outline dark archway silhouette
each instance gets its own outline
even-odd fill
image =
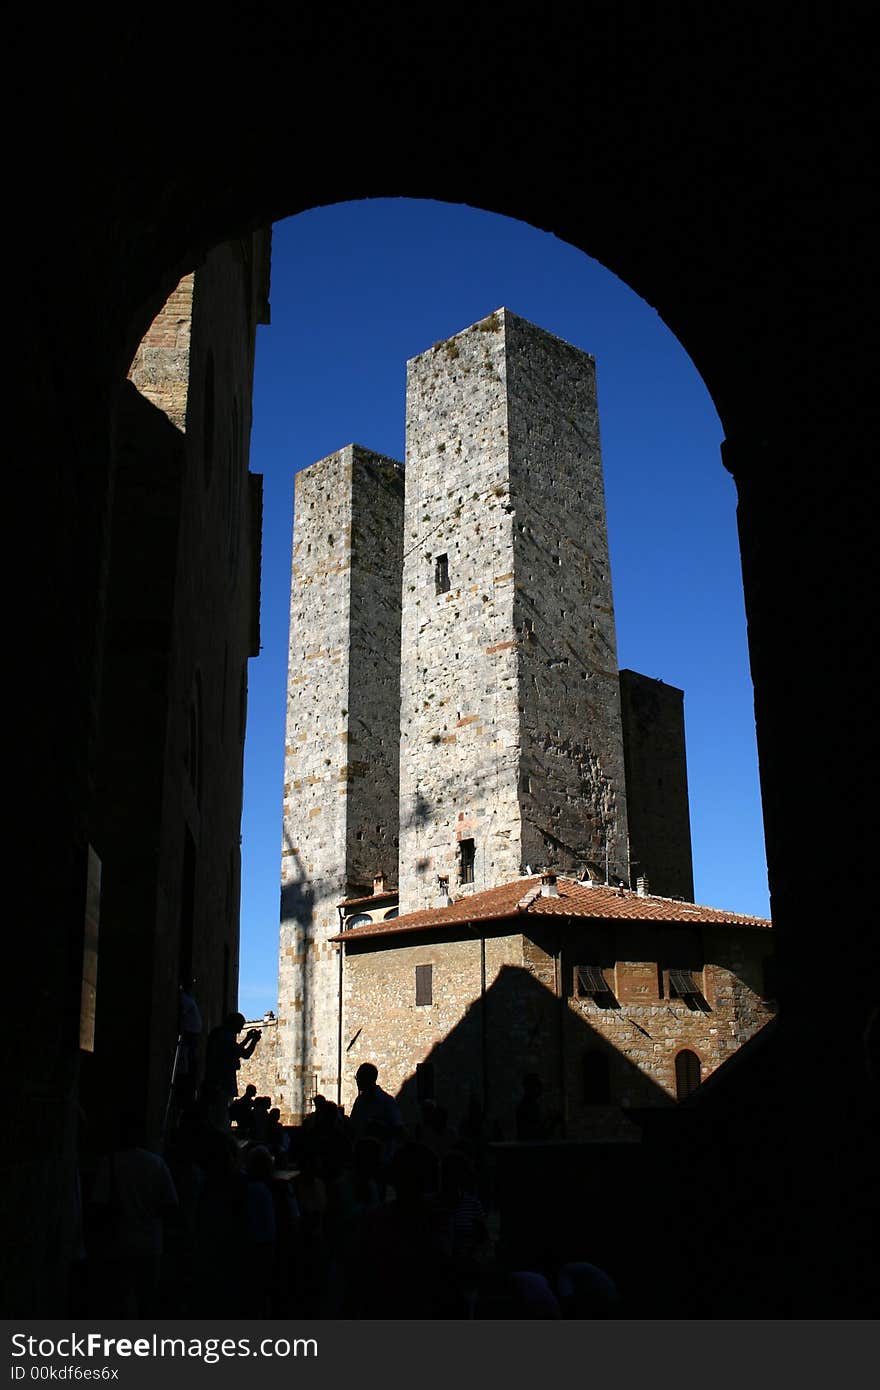
[[[711,1121],[692,1181],[706,1193],[723,1166],[732,1179],[711,1196],[740,1222],[726,1246],[722,1285],[767,1311],[779,1306],[780,1288],[800,1314],[859,1316],[878,1291],[863,1218],[878,1167],[863,1035],[878,992],[877,934],[859,934],[846,1014],[833,1031],[816,1027],[816,967],[828,932],[856,920],[870,893],[870,820],[850,811],[874,793],[861,742],[874,721],[872,683],[864,678],[873,656],[873,385],[867,323],[875,256],[867,188],[871,48],[859,14],[669,10],[547,15],[525,36],[477,11],[462,31],[437,11],[416,39],[387,13],[332,15],[272,4],[219,17],[210,35],[212,62],[190,63],[173,105],[174,152],[153,136],[170,55],[201,51],[203,16],[159,7],[116,15],[20,16],[10,39],[9,95],[20,127],[48,132],[38,150],[16,143],[7,167],[10,196],[28,217],[12,248],[7,320],[16,326],[16,379],[10,383],[10,512],[17,530],[35,536],[22,558],[11,619],[19,711],[7,785],[21,840],[12,859],[27,899],[17,928],[26,956],[16,993],[28,1046],[16,1057],[8,1196],[19,1215],[8,1238],[10,1312],[57,1310],[71,1238],[70,1191],[79,1064],[75,1020],[87,850],[101,809],[97,794],[98,691],[106,638],[106,565],[115,426],[126,369],[150,319],[181,276],[222,240],[317,204],[392,193],[466,202],[543,227],[604,263],[658,310],[700,371],[725,428],[724,462],[735,476],[773,918],[778,935],[780,1022],[749,1082],[726,1090],[723,1165]],[[819,897],[805,866],[816,859],[816,836],[835,839],[847,899]],[[763,1147],[760,1182],[778,1200],[754,1202],[754,1133]],[[763,1285],[748,1280],[757,1244],[765,1252]],[[338,104],[332,129],[324,115],[328,90]],[[807,1233],[799,1217],[806,1205],[816,1214]],[[832,1290],[823,1274],[832,1264],[841,1273]]]

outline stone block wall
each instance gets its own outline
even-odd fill
[[[479,891],[520,873],[520,835],[517,783],[519,748],[516,642],[513,626],[512,522],[509,504],[505,335],[502,316],[495,314],[407,363],[406,460],[402,634],[400,895],[402,915],[432,902],[439,874],[449,878],[450,890]],[[474,842],[473,886],[460,884],[460,841]]]
[[[481,938],[479,931],[471,932],[439,942],[426,940],[371,947],[347,946],[344,966],[343,1061],[342,1100],[348,1112],[356,1095],[355,1073],[361,1062],[372,1061],[379,1070],[379,1084],[399,1099],[406,1123],[415,1124],[419,1116],[416,1069],[419,1064],[431,1064],[434,1100],[447,1109],[451,1123],[459,1124],[472,1098],[482,1105],[485,1096],[494,1119],[498,1110],[509,1118],[519,1096],[519,1074],[532,1023],[525,997],[509,987],[510,976],[530,984],[524,965],[522,936],[499,933]],[[431,1003],[416,1004],[416,968],[431,966]],[[482,997],[486,998],[484,1030]]]
[[[400,463],[351,445],[296,474],[284,785],[279,993],[279,1088],[286,1114],[302,1115],[315,1088],[334,1099],[337,1091],[338,955],[326,939],[339,929],[338,902],[371,886],[373,875],[382,871],[391,882],[396,878],[398,806],[400,611],[403,485]]]
[[[676,1099],[675,1057],[685,1048],[698,1056],[703,1081],[775,1015],[775,1007],[761,995],[762,960],[773,950],[769,931],[714,927],[665,930],[660,926],[618,927],[613,933],[574,923],[565,943],[563,966],[564,989],[567,1001],[565,1047],[567,1130],[570,1138],[589,1138],[607,1119],[601,1107],[584,1102],[584,1056],[595,1049],[607,1055],[613,1107],[633,1108],[667,1106]],[[669,991],[668,964],[692,963],[691,974],[705,1001],[706,1009],[693,1008]],[[613,992],[610,1001],[578,996],[575,981],[577,965],[604,965],[603,973]]]
[[[627,881],[627,808],[617,670],[617,652],[597,403],[594,358],[505,310],[508,444],[515,594],[514,625],[517,637],[522,861],[535,868],[552,865],[560,872],[577,872],[587,863],[602,874]]]
[[[526,861],[577,870],[586,862],[609,862],[612,871],[626,877],[626,808],[614,624],[592,359],[504,309],[408,362],[406,491],[402,633],[400,912],[430,905],[441,874],[455,891],[479,891],[518,876]],[[461,841],[473,841],[473,885],[461,882]]]
[[[684,720],[684,695],[681,690],[630,670],[621,670],[619,677],[627,792],[630,864],[633,887],[638,877],[647,878],[649,892],[662,897],[679,897],[692,902],[694,893]]]
[[[683,943],[654,925],[618,927],[569,921],[563,934],[539,924],[528,936],[505,932],[499,924],[481,935],[478,925],[440,936],[345,943],[342,1031],[343,1077],[341,1094],[347,1110],[354,1099],[356,1067],[368,1059],[378,1067],[380,1084],[399,1099],[407,1123],[418,1120],[418,1066],[430,1063],[434,1097],[457,1125],[473,1098],[486,1106],[488,1132],[505,1139],[515,1138],[515,1114],[525,1072],[536,1072],[542,1081],[546,1114],[562,1113],[566,1138],[636,1140],[640,1132],[626,1112],[674,1105],[676,1097],[675,1057],[685,1048],[698,1055],[702,1081],[774,1015],[773,1005],[760,996],[761,961],[771,948],[769,933],[722,928],[686,929],[692,951],[688,959],[703,961],[694,976],[703,993],[706,1009],[692,1009],[680,998],[670,997],[662,952],[673,946],[680,957]],[[598,1051],[608,1058],[608,1103],[585,1102],[584,1056]],[[604,1004],[578,996],[574,980],[577,965],[601,965],[614,996]],[[431,1002],[417,1003],[416,968],[431,966]]]
[[[269,1095],[274,1105],[281,1109],[280,1099],[277,1095],[278,1087],[278,1032],[277,1019],[264,1017],[246,1021],[243,1032],[255,1027],[261,1031],[261,1037],[253,1054],[242,1062],[238,1074],[238,1093],[242,1095],[248,1083],[256,1086],[258,1095]],[[282,1122],[288,1123],[290,1118],[282,1112]]]
[[[185,430],[190,381],[190,353],[194,283],[195,275],[191,273],[182,278],[149,328],[138,348],[129,371],[129,379],[143,396],[157,406],[178,429]]]

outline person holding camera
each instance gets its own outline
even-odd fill
[[[204,1090],[206,1098],[216,1107],[219,1119],[221,1102],[223,1107],[222,1122],[225,1128],[229,1123],[228,1107],[235,1098],[238,1090],[237,1075],[241,1062],[252,1055],[261,1036],[260,1030],[253,1028],[249,1029],[243,1042],[239,1043],[238,1037],[247,1022],[241,1013],[230,1013],[223,1022],[212,1030],[208,1037],[205,1069]]]

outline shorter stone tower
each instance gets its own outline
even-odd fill
[[[337,905],[345,897],[369,892],[376,874],[397,881],[401,559],[403,518],[403,477],[400,463],[351,444],[296,475],[285,760],[279,972],[279,1102],[292,1117],[302,1116],[315,1089],[335,1097],[338,1081],[338,955],[327,939],[339,928]]]
[[[627,790],[630,869],[633,884],[642,879],[644,888],[654,895],[692,901],[694,890],[682,690],[624,668],[619,672]]]

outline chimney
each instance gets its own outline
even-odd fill
[[[451,905],[451,899],[449,893],[449,880],[448,876],[438,876],[437,883],[437,899],[436,906],[446,906]]]
[[[637,895],[641,897],[649,896],[649,884],[646,876],[637,877],[636,886]]]
[[[548,872],[541,875],[541,897],[558,897],[559,894],[556,874]]]
[[[381,872],[373,877],[373,896],[385,894],[386,889],[386,878],[384,873]]]

